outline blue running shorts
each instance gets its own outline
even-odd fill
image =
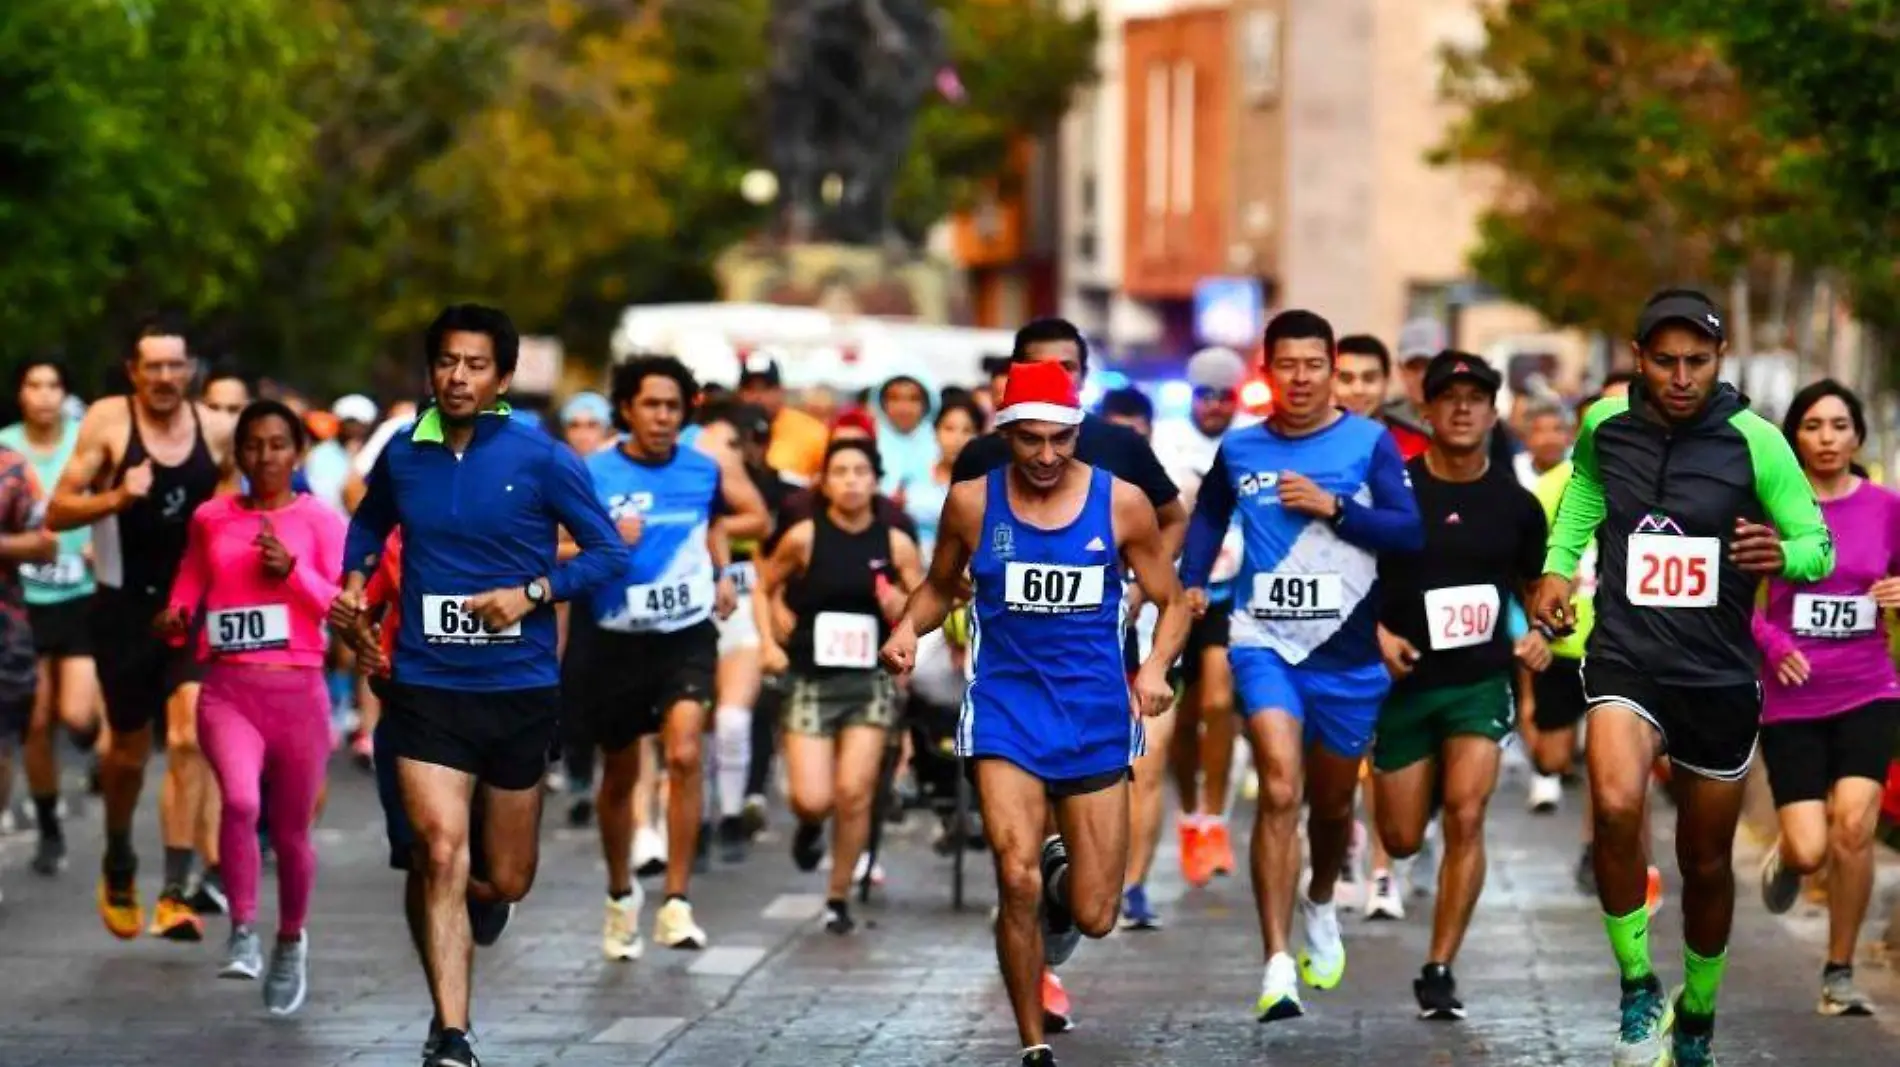
[[[1235,647],[1230,650],[1238,711],[1246,718],[1273,709],[1284,710],[1302,725],[1307,745],[1318,743],[1335,755],[1350,758],[1362,757],[1370,748],[1381,705],[1390,690],[1390,678],[1381,662],[1344,670],[1318,670],[1290,665],[1276,652],[1267,648]]]

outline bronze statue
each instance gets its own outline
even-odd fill
[[[948,63],[945,34],[933,0],[775,0],[772,24],[775,57],[768,82],[771,160],[779,178],[783,226],[791,240],[873,244],[892,240],[891,203],[897,176],[908,152],[917,112]]]

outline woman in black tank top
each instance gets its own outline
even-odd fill
[[[872,505],[880,470],[875,448],[865,440],[833,441],[818,484],[825,506],[788,529],[769,556],[760,561],[754,594],[764,668],[768,673],[790,672],[791,692],[785,708],[785,750],[793,811],[801,822],[793,843],[794,860],[802,870],[814,870],[823,858],[823,820],[835,816],[826,928],[841,935],[854,928],[845,900],[869,835],[872,802],[887,734],[895,719],[895,684],[878,666],[878,653],[908,595],[922,581],[922,563],[914,540],[877,518]],[[774,601],[781,595],[797,621],[783,642],[772,626]]]

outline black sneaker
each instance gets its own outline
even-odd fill
[[[1057,874],[1066,871],[1069,861],[1066,846],[1060,837],[1051,835],[1043,844],[1040,864],[1044,888],[1042,917],[1045,964],[1051,968],[1060,966],[1072,956],[1081,939],[1081,933],[1074,923],[1072,914],[1064,901],[1057,900],[1048,891],[1048,887],[1055,883]]]
[[[34,855],[31,861],[31,869],[37,874],[48,877],[56,876],[66,867],[67,849],[63,837],[51,837],[41,836],[38,841]]]
[[[1056,1067],[1057,1061],[1051,1049],[1047,1046],[1041,1046],[1023,1052],[1021,1062],[1024,1067]]]
[[[823,824],[801,822],[792,840],[792,856],[795,864],[801,872],[815,871],[823,860],[824,854]]]
[[[461,1030],[446,1029],[439,1032],[434,1051],[429,1059],[425,1061],[425,1067],[480,1067],[480,1062],[473,1052],[466,1034]]]
[[[476,945],[486,947],[494,945],[500,938],[511,918],[514,907],[513,903],[498,903],[480,902],[471,897],[466,901],[472,937]]]
[[[767,826],[767,800],[763,795],[754,794],[747,796],[740,818],[748,835],[755,838]]]
[[[223,885],[220,872],[215,868],[210,868],[204,872],[187,901],[194,911],[201,916],[221,916],[228,912],[228,898]]]
[[[580,829],[592,825],[594,814],[594,804],[591,798],[581,797],[573,802],[570,806],[567,813],[567,822],[570,828]]]
[[[748,857],[751,838],[741,817],[736,815],[724,817],[719,821],[717,828],[717,836],[722,862],[733,864],[744,862]]]
[[[842,936],[852,933],[857,925],[849,913],[848,902],[841,900],[831,900],[826,903],[827,916],[825,928],[829,933]]]
[[[1419,1019],[1436,1021],[1456,1021],[1466,1018],[1465,1007],[1456,995],[1456,984],[1450,968],[1442,964],[1431,963],[1425,966],[1414,983],[1415,996],[1419,1005]]]

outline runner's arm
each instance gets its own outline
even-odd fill
[[[727,516],[715,516],[708,525],[707,540],[707,547],[717,578],[724,579],[727,568],[731,565],[731,538],[727,524]]]
[[[815,526],[810,520],[804,520],[787,529],[770,554],[757,557],[752,609],[761,644],[761,652],[783,646],[776,620],[775,605],[785,584],[804,570],[810,554]]]
[[[1607,512],[1606,496],[1599,474],[1595,441],[1596,429],[1613,406],[1611,401],[1601,401],[1592,407],[1579,431],[1573,449],[1571,474],[1557,507],[1556,518],[1549,534],[1542,571],[1571,581]],[[1624,405],[1616,405],[1615,410],[1628,410]]]
[[[892,529],[890,533],[893,565],[901,584],[902,591],[907,595],[922,585],[925,578],[924,567],[918,544],[912,536],[900,530]]]
[[[1542,578],[1544,554],[1548,538],[1548,526],[1544,507],[1537,497],[1528,490],[1520,490],[1519,550],[1515,562],[1516,590],[1527,617],[1534,602],[1535,590]]]
[[[1,477],[6,483],[6,507],[0,534],[0,560],[9,563],[53,562],[58,556],[58,541],[41,528],[44,523],[35,521],[40,510],[41,493],[35,474],[23,457],[12,457],[9,462],[9,468]]]
[[[1381,433],[1376,440],[1366,477],[1372,496],[1372,505],[1366,506],[1344,496],[1337,498],[1342,511],[1333,526],[1340,538],[1358,547],[1376,552],[1418,552],[1424,548],[1424,531],[1415,496],[1398,447],[1390,435]]]
[[[83,417],[72,454],[63,469],[48,505],[46,523],[48,529],[57,532],[86,526],[124,510],[133,502],[122,486],[96,493],[93,488],[112,458],[108,443],[118,430],[118,419],[103,405],[94,405]],[[111,405],[122,412],[123,406]]]
[[[344,525],[340,517],[327,509],[314,517],[313,527],[315,543],[312,553],[295,559],[287,583],[289,594],[305,609],[322,619],[341,590],[335,577],[341,570],[343,557]]]
[[[1770,522],[1780,534],[1783,557],[1782,576],[1793,582],[1816,582],[1830,575],[1835,567],[1833,539],[1797,457],[1785,437],[1763,418],[1736,419],[1732,423],[1743,430],[1751,455],[1756,493]]]
[[[1176,572],[1155,512],[1133,486],[1118,482],[1114,486],[1115,525],[1122,537],[1121,554],[1147,601],[1157,606],[1160,612],[1151,653],[1141,668],[1164,670],[1178,659],[1184,647],[1192,617],[1182,584]]]
[[[747,539],[762,538],[769,531],[770,521],[763,497],[735,454],[723,451],[716,459],[720,468],[720,489],[726,512],[723,518],[728,538]]]
[[[1781,661],[1798,649],[1791,633],[1768,619],[1768,606],[1766,602],[1758,602],[1751,617],[1751,628],[1754,638],[1764,657],[1765,674],[1772,674]]]
[[[561,527],[569,531],[582,550],[576,558],[566,562],[557,562],[549,575],[549,594],[554,601],[567,601],[624,573],[630,555],[622,536],[595,495],[592,480],[578,456],[565,447],[551,447],[544,486],[545,499]]]
[[[195,409],[204,428],[207,445],[217,457],[220,479],[213,495],[230,495],[238,493],[242,486],[241,474],[236,464],[235,417],[224,412],[211,410],[200,403]]]
[[[209,584],[211,569],[208,554],[211,531],[204,519],[202,508],[193,514],[188,524],[186,546],[180,561],[169,599],[169,608],[189,619],[197,615]],[[327,600],[322,607],[325,611],[328,607]]]
[[[395,504],[389,467],[390,449],[384,449],[367,477],[366,492],[350,520],[343,551],[343,587],[347,590],[361,590],[378,565],[390,532],[396,527],[399,515]]]
[[[1225,446],[1217,450],[1213,464],[1197,489],[1194,512],[1187,525],[1181,557],[1180,579],[1184,588],[1205,589],[1221,544],[1231,523],[1237,500],[1227,468]]]
[[[920,637],[941,627],[954,605],[972,554],[972,530],[978,525],[988,485],[984,480],[955,483],[946,498],[932,561],[924,580],[910,596],[901,625],[910,625]]]

